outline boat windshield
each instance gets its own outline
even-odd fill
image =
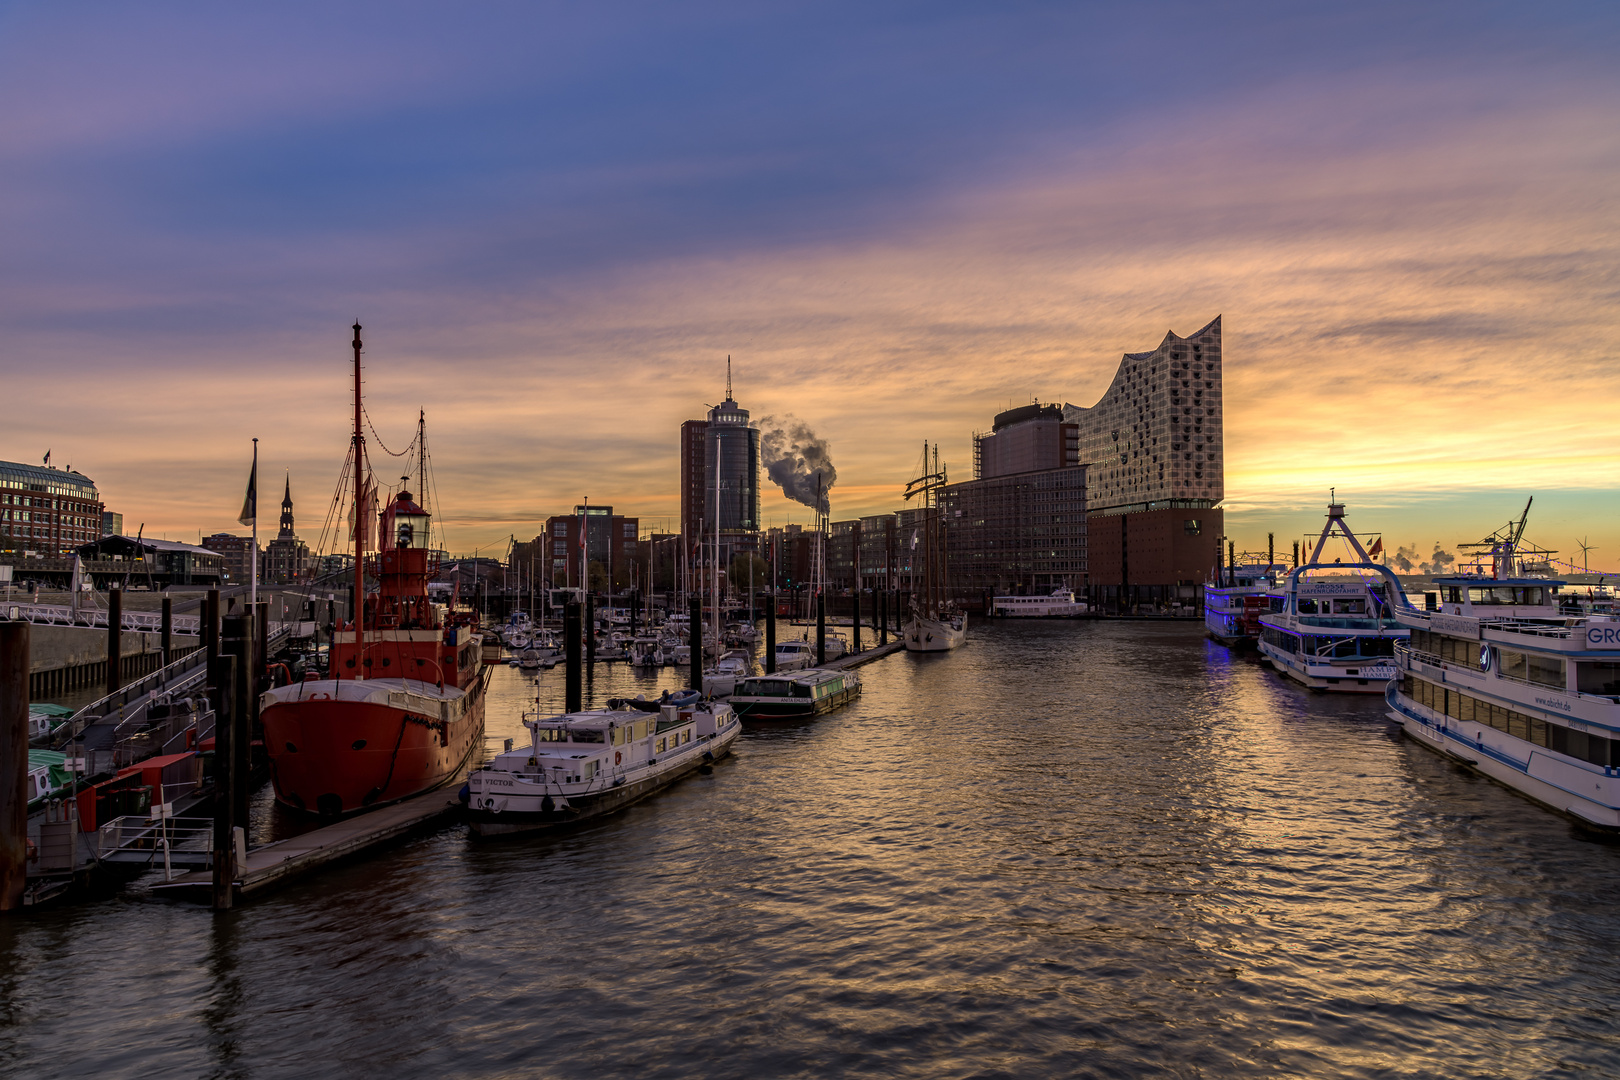
[[[600,730],[573,730],[555,727],[541,727],[535,731],[535,741],[541,742],[605,743],[605,733]]]
[[[739,692],[741,696],[763,697],[776,696],[788,696],[790,692],[789,688],[791,684],[787,680],[752,679],[744,682]]]

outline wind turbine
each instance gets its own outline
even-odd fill
[[[1590,545],[1586,542],[1586,537],[1576,541],[1576,542],[1581,551],[1583,572],[1590,573],[1588,557],[1589,551],[1598,549],[1594,546]]]

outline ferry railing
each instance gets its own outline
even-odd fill
[[[1570,638],[1573,629],[1567,627],[1551,627],[1540,624],[1521,623],[1506,620],[1498,621],[1481,621],[1481,630],[1485,629],[1523,635],[1563,639]]]
[[[1449,662],[1439,655],[1416,649],[1398,642],[1394,648],[1397,655],[1403,654],[1412,659],[1437,667],[1445,667]]]

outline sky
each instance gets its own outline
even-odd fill
[[[1121,358],[1224,316],[1227,531],[1244,550],[1318,531],[1330,487],[1348,504],[1353,526],[1421,552],[1481,538],[1536,499],[1526,536],[1599,569],[1620,568],[1614,421],[1619,403],[1620,7],[1610,3],[644,3],[0,3],[0,459],[74,464],[133,528],[180,539],[234,529],[255,435],[267,493],[290,472],[301,533],[313,540],[331,501],[350,437],[350,323],[363,323],[373,466],[386,481],[425,408],[442,525],[453,551],[501,549],[587,498],[655,526],[678,522],[679,425],[722,398],[729,355],[737,400],[757,418],[794,414],[832,444],[835,519],[895,510],[925,440],[937,441],[952,478],[971,476],[971,437],[1004,408],[1033,400],[1094,404]],[[804,522],[808,511],[768,491],[767,523]]]

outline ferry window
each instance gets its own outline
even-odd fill
[[[1620,662],[1605,661],[1589,662],[1582,661],[1575,664],[1578,692],[1603,695],[1620,695]]]
[[[660,738],[657,743],[656,752],[662,753],[666,750],[667,738]]]
[[[1351,600],[1337,600],[1333,602],[1333,609],[1335,614],[1365,614],[1365,601],[1360,599]]]
[[[1525,653],[1506,650],[1500,650],[1498,666],[1500,673],[1505,676],[1521,679],[1527,679],[1527,657]]]
[[[1450,603],[1463,603],[1463,589],[1459,586],[1446,586],[1441,589],[1443,602]]]
[[[1301,599],[1298,606],[1300,614],[1313,614],[1317,613],[1317,604],[1315,600],[1307,599]]]
[[[1544,591],[1542,587],[1527,587],[1521,589],[1515,587],[1514,592],[1518,598],[1517,602],[1526,605],[1541,605],[1545,602],[1544,597]]]
[[[1565,660],[1531,654],[1528,658],[1528,677],[1530,681],[1562,690],[1566,687]]]
[[[793,696],[797,697],[808,698],[812,697],[812,687],[802,684],[793,684]]]

